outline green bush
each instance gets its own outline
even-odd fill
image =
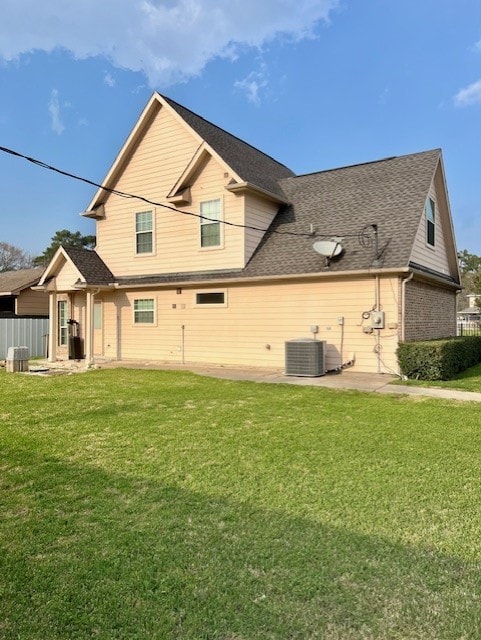
[[[401,373],[411,379],[428,380],[449,380],[468,368],[481,362],[481,336],[466,336],[439,340],[400,343],[398,348],[397,355]]]

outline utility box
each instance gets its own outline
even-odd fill
[[[317,377],[325,374],[325,341],[320,341],[313,339],[304,338],[287,341],[285,343],[285,373],[289,376],[294,376]]]
[[[9,347],[8,349],[6,363],[6,371],[14,373],[15,372],[28,372],[29,368],[29,351],[28,347]]]

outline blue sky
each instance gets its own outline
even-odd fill
[[[473,0],[231,0],[129,0],[76,1],[0,0],[0,144],[96,182],[102,180],[153,90],[158,90],[279,160],[299,174],[442,147],[458,248],[481,254],[481,1]],[[79,217],[93,194],[92,188],[0,152],[0,241],[11,243],[35,255],[42,252],[58,229],[94,233],[93,223]]]

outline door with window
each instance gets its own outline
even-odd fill
[[[103,337],[103,305],[102,301],[95,301],[94,306],[93,331],[93,354],[98,356],[102,356],[104,352]]]

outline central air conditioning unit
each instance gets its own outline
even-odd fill
[[[289,340],[285,342],[285,374],[289,376],[293,376],[316,377],[324,375],[326,371],[325,366],[325,358],[326,342],[308,338]]]

